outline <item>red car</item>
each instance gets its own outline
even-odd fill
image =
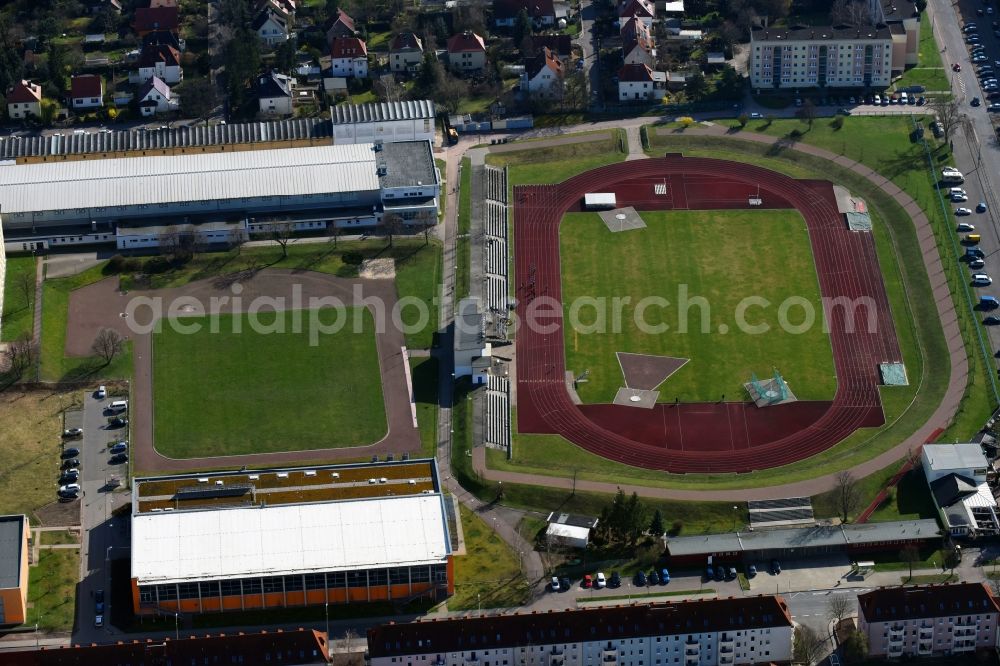
[[[586,574],[583,578],[582,585],[585,588],[591,588],[593,585],[593,579],[590,574]]]
[[[958,63],[954,63],[952,66],[952,70],[956,72],[960,72],[961,70],[961,65]]]

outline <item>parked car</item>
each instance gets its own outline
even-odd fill
[[[595,576],[594,584],[597,589],[604,589],[607,585],[607,580],[603,572],[597,572]]]
[[[100,385],[94,395],[95,399],[105,399],[107,394],[105,385]]]
[[[1000,317],[993,315],[984,318],[983,321],[984,325],[988,325],[991,326],[996,325],[1000,325]]]
[[[62,485],[59,489],[60,491],[75,492],[80,492],[81,488],[80,484],[74,483]]]
[[[957,232],[962,233],[973,232],[975,229],[974,225],[968,223],[962,222],[957,225]]]
[[[68,459],[64,459],[61,465],[61,469],[65,470],[73,468],[79,468],[80,464],[79,459],[73,458]]]
[[[755,565],[749,565],[747,569],[747,576],[748,578],[752,578],[756,576],[757,574],[757,570]]]
[[[83,432],[82,428],[68,428],[63,431],[62,436],[65,438],[78,438],[82,436]]]
[[[558,592],[560,589],[560,584],[558,576],[552,576],[550,583],[551,589],[554,592]]]
[[[63,450],[61,454],[62,459],[76,458],[80,455],[80,451],[76,448],[71,447]]]
[[[992,279],[989,275],[982,273],[977,273],[972,275],[971,281],[973,286],[988,286],[992,284]]]
[[[609,587],[614,588],[618,588],[621,584],[621,579],[619,571],[613,571],[610,578],[608,583]]]
[[[968,262],[968,266],[973,269],[979,269],[984,267],[985,263],[984,259],[980,258],[973,258]]]
[[[79,481],[79,471],[75,469],[71,469],[69,470],[65,470],[60,476],[57,483],[64,484],[70,484],[75,483]]]
[[[775,559],[771,559],[771,574],[777,575],[781,573],[781,566],[779,560]]]
[[[105,598],[103,589],[100,589],[95,592],[94,598],[95,604],[95,613],[99,615],[103,614],[104,610],[104,604]]]
[[[716,566],[715,571],[715,581],[723,581],[725,578],[725,567],[721,564]]]
[[[1000,113],[1000,103],[992,103],[987,106],[987,111],[991,113]]]
[[[952,202],[956,203],[960,203],[968,201],[968,196],[964,194],[952,194],[950,198]]]
[[[728,571],[727,580],[732,580],[736,578],[737,576],[737,572],[735,568],[736,567],[729,567]]]
[[[581,583],[583,588],[593,588],[593,577],[589,574],[584,574],[583,578]]]
[[[707,565],[705,573],[707,581],[708,580],[712,580],[714,577],[714,569],[711,565]]]
[[[103,627],[104,623],[103,615],[96,615],[94,620],[94,624],[95,628],[99,628]]]
[[[638,571],[634,577],[634,584],[639,587],[643,587],[647,584],[645,573],[642,571]]]
[[[662,568],[660,572],[660,580],[661,584],[665,585],[670,582],[670,575],[668,569]]]
[[[654,586],[659,584],[659,577],[655,570],[651,570],[647,576],[648,585]]]
[[[115,417],[109,419],[108,424],[111,427],[125,427],[128,423],[128,419],[124,417]]]
[[[566,592],[570,590],[571,586],[571,580],[567,577],[560,577],[559,581],[560,583],[560,592]]]
[[[111,454],[126,452],[128,448],[128,441],[120,441],[112,446],[109,450]]]
[[[972,210],[968,208],[964,207],[960,207],[955,209],[954,214],[957,216],[967,216],[972,214]]]
[[[109,464],[115,465],[124,463],[128,461],[128,455],[125,453],[120,453],[113,456],[109,459]]]

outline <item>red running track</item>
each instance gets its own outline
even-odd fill
[[[547,327],[520,326],[517,338],[517,414],[520,433],[557,433],[590,452],[629,465],[681,473],[745,472],[784,465],[816,454],[838,443],[859,428],[883,425],[884,419],[878,392],[878,363],[899,362],[901,358],[872,236],[868,233],[850,231],[838,211],[830,182],[798,180],[759,167],[729,161],[668,155],[664,158],[625,162],[593,170],[554,186],[520,186],[515,189],[515,249],[519,322],[527,322],[529,313]],[[807,222],[830,334],[838,386],[833,402],[805,401],[759,409],[751,403],[660,404],[650,410],[617,405],[573,405],[566,388],[559,249],[559,225],[564,212],[579,210],[586,192],[615,192],[619,206],[631,205],[640,210],[748,208],[748,196],[760,194],[766,208],[796,208]],[[873,299],[877,325],[854,326],[846,310],[829,302],[839,297]],[[654,194],[657,183],[666,193]]]

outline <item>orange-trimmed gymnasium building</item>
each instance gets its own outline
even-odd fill
[[[268,608],[443,597],[454,592],[454,572],[449,521],[454,519],[450,501],[442,495],[434,459],[395,462],[193,474],[136,479],[133,487],[131,565],[133,602],[136,613],[202,613]]]
[[[25,515],[0,515],[0,626],[20,625],[26,621],[29,572],[29,521]]]

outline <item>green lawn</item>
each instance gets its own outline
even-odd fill
[[[596,213],[573,213],[565,215],[560,230],[567,367],[576,374],[590,369],[589,379],[577,388],[583,402],[611,403],[623,381],[616,351],[691,359],[660,386],[660,401],[701,402],[746,399],[743,385],[753,373],[767,378],[777,366],[800,400],[829,400],[837,390],[829,337],[823,330],[822,309],[809,235],[798,211],[700,211],[642,212],[647,228],[612,234]],[[630,299],[622,311],[620,331],[615,328],[613,298]],[[641,312],[635,305],[648,298],[664,298],[671,306],[655,305]],[[740,304],[750,296],[761,300],[741,318]],[[789,309],[787,319],[778,316],[782,303],[803,303]],[[597,319],[596,310],[604,311],[604,323]],[[795,332],[783,322],[804,328]],[[594,298],[606,305],[591,307]]]
[[[45,281],[43,285],[42,320],[42,339],[40,347],[40,375],[42,380],[50,381],[69,380],[82,380],[102,378],[115,379],[131,377],[132,365],[131,342],[126,343],[126,350],[110,366],[105,366],[102,360],[95,357],[66,357],[65,352],[69,300],[71,291],[106,278],[104,263],[73,276]]]
[[[76,533],[66,530],[53,531],[46,530],[37,532],[39,543],[45,545],[68,544],[76,544],[81,542]]]
[[[622,161],[627,157],[622,148],[624,133],[620,130],[612,132],[610,137],[585,142],[545,147],[531,147],[532,140],[517,143],[526,147],[522,150],[487,155],[485,163],[496,166],[510,165],[509,177],[510,186],[522,184],[545,184],[558,183],[576,174],[601,166]],[[582,133],[608,135],[607,131]],[[564,136],[580,136],[580,134],[570,134]]]
[[[45,631],[69,631],[73,628],[75,613],[75,595],[79,574],[79,562],[80,552],[76,549],[40,549],[39,554],[39,562],[29,568],[28,609],[26,625],[38,625],[39,629]]]
[[[665,150],[755,163],[795,177],[826,178],[845,183],[867,200],[875,222],[877,250],[897,328],[897,335],[912,384],[907,387],[882,388],[880,392],[888,425],[880,429],[862,429],[837,446],[806,461],[784,467],[738,475],[693,475],[673,476],[614,463],[588,453],[557,436],[515,434],[513,460],[486,453],[490,468],[568,477],[576,470],[581,478],[627,483],[696,489],[733,488],[770,485],[810,478],[857,464],[893,446],[925,422],[942,397],[950,368],[945,344],[910,218],[897,204],[866,181],[829,162],[788,151],[776,153],[766,146],[730,139],[671,135],[669,139],[650,132],[651,154],[662,154]],[[530,493],[539,503],[524,502],[526,506],[552,507],[565,493],[538,487]],[[988,405],[980,384],[978,396],[986,407],[985,416],[978,402],[969,408],[980,420],[989,416]],[[882,484],[872,483],[862,505],[871,500]],[[892,465],[883,478],[889,479],[899,465]],[[984,422],[967,418],[968,427]],[[869,136],[857,140],[858,151]],[[852,118],[844,130],[855,127]],[[878,132],[872,132],[873,141],[878,141]],[[897,119],[887,119],[891,128]],[[552,499],[539,499],[546,494]]]
[[[467,554],[455,557],[455,593],[448,601],[448,610],[471,610],[479,608],[503,608],[520,606],[530,599],[530,588],[521,570],[518,556],[482,519],[465,507],[461,506],[461,519]]]
[[[159,453],[178,458],[359,446],[372,443],[384,437],[387,429],[372,315],[367,309],[348,308],[343,312],[348,322],[338,334],[320,336],[318,344],[311,345],[308,324],[296,333],[289,313],[283,313],[288,332],[253,333],[250,314],[178,319],[183,325],[201,324],[201,331],[184,335],[169,322],[155,335],[153,345],[155,425],[155,442]],[[271,325],[278,315],[270,312],[257,317],[262,324]],[[321,320],[328,323],[335,321],[332,309]],[[305,323],[313,313],[302,311]]]
[[[437,440],[438,388],[439,384],[438,361],[434,358],[412,358],[410,362],[412,380],[417,412],[417,417],[421,440],[421,451],[423,456],[432,457],[436,454]]]
[[[928,91],[950,91],[949,73],[944,69],[939,48],[934,38],[931,23],[926,14],[921,17],[920,26],[920,39],[918,49],[918,65],[906,71],[901,78],[895,85],[897,89],[912,85],[924,85]]]
[[[458,234],[468,234],[470,229],[471,221],[471,172],[472,168],[471,161],[468,157],[463,157],[461,161],[461,174],[459,194],[458,229]]]
[[[35,256],[14,256],[7,258],[2,318],[0,322],[0,340],[8,341],[32,335],[35,292]]]

